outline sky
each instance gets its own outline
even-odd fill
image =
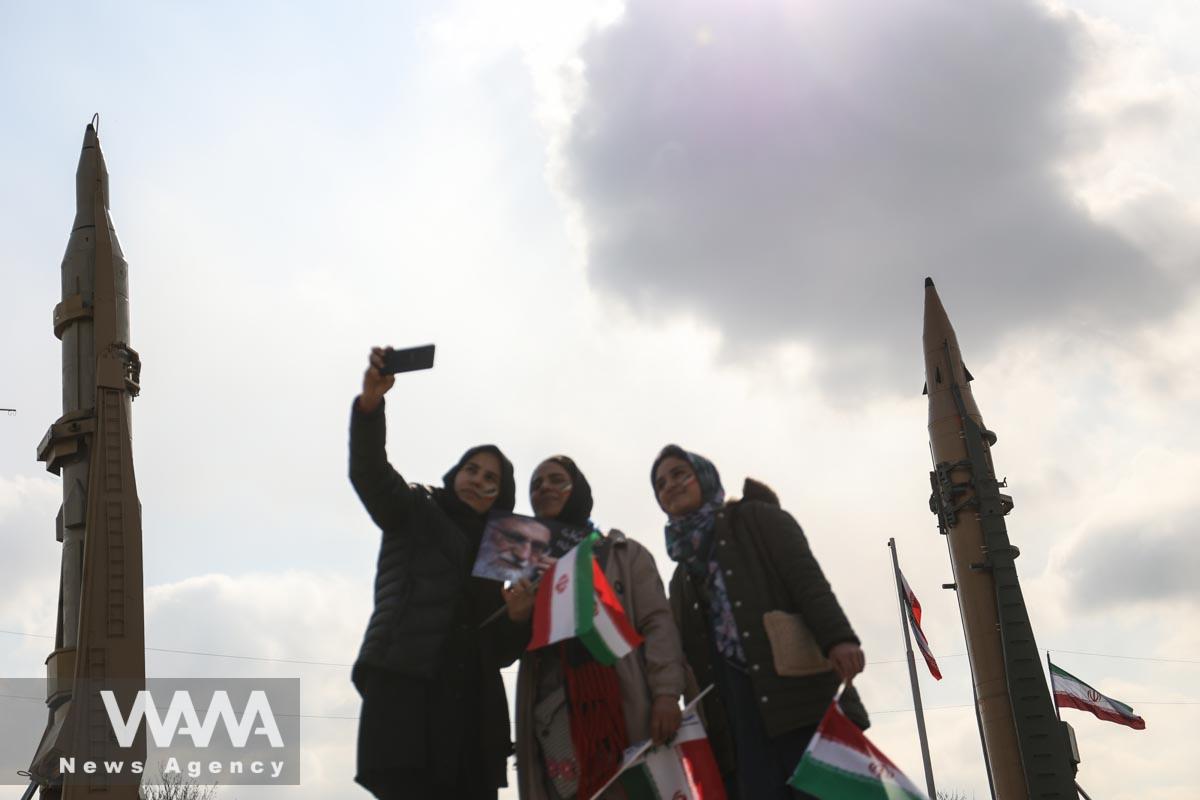
[[[868,735],[914,779],[922,772],[886,541],[893,536],[946,679],[920,678],[938,789],[980,799],[989,796],[971,702],[969,672],[946,549],[927,506],[929,459],[920,336],[924,277],[933,276],[956,330],[1014,507],[1007,521],[1038,645],[1066,670],[1133,707],[1148,723],[1141,733],[1065,709],[1081,750],[1080,782],[1095,798],[1183,800],[1200,794],[1191,749],[1200,715],[1200,552],[1194,545],[1200,442],[1193,416],[1200,400],[1200,161],[1193,150],[1200,131],[1200,9],[1183,1],[1045,0],[780,2],[462,2],[446,3],[0,4],[0,332],[3,336],[0,431],[0,675],[38,677],[53,635],[59,556],[53,527],[62,485],[35,460],[35,445],[61,412],[59,346],[49,323],[74,207],[74,174],[85,124],[98,111],[116,229],[130,266],[132,342],[143,358],[142,393],[133,406],[134,450],[143,519],[149,675],[301,677],[304,720],[302,785],[285,789],[219,788],[222,798],[368,797],[352,781],[358,700],[348,677],[369,612],[379,536],[346,480],[346,424],[371,345],[437,343],[437,367],[401,378],[388,398],[389,457],[406,479],[434,483],[469,445],[494,440],[516,463],[519,488],[545,455],[572,455],[594,486],[596,521],[639,539],[670,574],[648,468],[661,446],[674,441],[715,461],[732,496],[748,475],[772,485],[801,525],[863,643],[869,665],[857,683],[874,722]]]

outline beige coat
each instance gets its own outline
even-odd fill
[[[649,551],[616,529],[606,535],[611,547],[604,572],[632,623],[645,640],[637,650],[618,661],[615,667],[621,687],[622,706],[630,744],[650,738],[650,718],[652,699],[658,696],[680,697],[685,686],[685,664],[681,642],[657,567]],[[517,725],[516,748],[520,800],[546,800],[548,795],[544,785],[545,772],[533,728],[533,712],[538,659],[528,653],[521,657],[517,685],[516,709]]]

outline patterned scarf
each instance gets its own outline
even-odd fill
[[[714,548],[714,536],[716,517],[724,502],[725,495],[716,467],[704,457],[684,450],[675,445],[667,445],[655,461],[653,472],[664,458],[672,456],[687,461],[692,467],[701,492],[702,503],[700,507],[684,516],[670,518],[665,528],[666,545],[669,556],[684,567],[694,579],[704,581],[709,601],[708,618],[718,652],[727,660],[745,666],[747,660],[741,644],[728,593]]]

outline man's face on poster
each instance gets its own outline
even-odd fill
[[[532,519],[512,516],[497,519],[488,525],[485,546],[490,550],[487,567],[498,578],[514,581],[522,577],[531,578],[553,562],[547,556],[551,539],[551,532],[547,527]]]

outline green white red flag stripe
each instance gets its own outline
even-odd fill
[[[868,740],[860,729],[843,714],[835,698],[828,709],[789,782],[792,787],[826,800],[927,800],[926,795],[901,772],[883,753]]]
[[[701,721],[693,709],[696,703],[695,699],[686,710],[681,725],[669,746],[652,747],[651,741],[642,742],[626,750],[622,765],[614,780],[624,791],[627,800],[726,800],[724,783]],[[597,797],[605,791],[605,786],[597,793]]]
[[[942,676],[927,639],[921,626],[922,610],[919,601],[901,572],[900,577],[904,592],[906,609],[911,629],[926,663],[933,677],[937,680],[941,680]]]
[[[1145,722],[1140,716],[1136,715],[1130,706],[1102,694],[1089,685],[1054,664],[1049,663],[1051,679],[1056,706],[1076,709],[1090,712],[1100,719],[1126,725],[1137,730],[1145,730]]]
[[[642,638],[633,627],[593,555],[593,546],[599,534],[593,534],[562,556],[542,577],[534,608],[532,637],[527,649],[533,650],[574,637],[579,637],[594,658],[602,664],[611,665],[641,644]]]

